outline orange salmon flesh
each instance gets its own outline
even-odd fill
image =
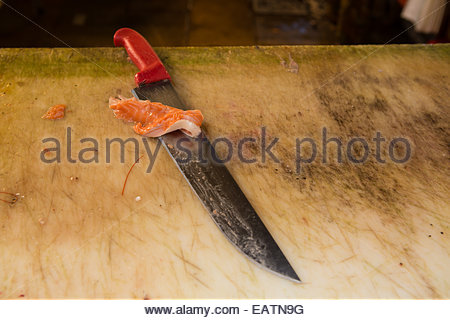
[[[148,100],[137,100],[135,97],[128,99],[122,97],[116,98],[111,97],[109,101],[109,106],[113,111],[114,115],[117,119],[121,119],[128,122],[135,122],[133,129],[137,134],[149,137],[157,137],[176,130],[181,130],[186,134],[192,137],[198,136],[201,131],[200,127],[203,120],[203,114],[198,110],[189,110],[185,111],[156,102],[152,102]]]

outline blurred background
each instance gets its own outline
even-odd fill
[[[65,45],[32,23],[34,22],[71,46],[78,47],[112,46],[112,36],[115,30],[121,27],[131,27],[143,34],[154,46],[188,46],[310,44],[383,44],[396,37],[391,43],[420,43],[449,42],[449,6],[446,0],[107,0],[9,0],[0,2],[0,47],[56,47]]]

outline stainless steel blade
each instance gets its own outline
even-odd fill
[[[191,138],[180,132],[176,131],[160,137],[161,142],[175,161],[178,167],[216,224],[229,240],[241,251],[253,261],[271,271],[295,281],[300,282],[299,278],[259,217],[226,167],[213,160],[211,153],[215,152],[203,132],[196,138]],[[184,109],[184,106],[169,80],[143,86],[133,90],[134,96],[140,99],[145,99]]]

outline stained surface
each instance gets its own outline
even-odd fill
[[[0,203],[0,298],[138,298],[399,298],[449,298],[449,153],[449,46],[360,47],[331,47],[185,48],[157,50],[173,77],[175,86],[184,103],[202,111],[205,117],[204,128],[209,138],[227,137],[235,148],[228,168],[304,282],[295,284],[271,274],[249,262],[223,237],[164,150],[160,149],[151,173],[146,173],[150,161],[147,155],[136,165],[129,177],[125,194],[121,196],[123,181],[136,156],[133,141],[126,143],[123,165],[117,143],[112,143],[110,163],[106,163],[107,138],[130,138],[130,128],[114,118],[108,110],[108,97],[115,94],[132,95],[134,69],[121,49],[84,49],[79,51],[85,58],[68,49],[0,50],[0,192],[21,193],[14,204]],[[343,164],[336,163],[336,144],[328,144],[327,163],[323,164],[322,127],[327,127],[328,138],[340,137],[345,145],[352,137],[364,137],[368,142],[370,154],[365,164],[350,163],[343,148]],[[310,164],[302,163],[297,174],[295,140],[311,136],[317,143],[317,159]],[[396,137],[405,137],[411,142],[412,156],[409,162],[400,165],[389,160],[389,141]],[[40,119],[44,111],[56,104],[68,105],[64,120],[51,122]],[[55,158],[54,142],[41,143],[47,137],[59,138],[61,145],[61,163],[46,164],[39,159],[42,151],[47,158]],[[254,163],[238,162],[237,143],[244,137],[253,137],[256,142],[244,144],[242,152],[246,159],[256,158]],[[272,150],[278,163],[266,153],[263,164],[261,142],[264,135],[267,145],[276,137],[280,139]],[[381,149],[382,164],[376,162],[374,138],[378,130],[386,140]],[[157,146],[154,140],[145,145],[137,135],[138,155],[146,154],[146,146],[153,152]],[[67,156],[67,127],[71,127],[71,154]],[[92,159],[97,155],[100,163],[82,164],[78,158]],[[399,143],[393,152],[400,158],[406,149]],[[301,156],[307,158],[310,148],[304,142]],[[95,138],[99,145],[79,140],[87,137]],[[356,146],[354,156],[360,156],[364,150]],[[85,147],[93,150],[79,154]]]

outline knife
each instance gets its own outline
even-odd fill
[[[281,276],[297,282],[301,282],[298,276],[230,173],[226,167],[218,162],[214,149],[203,132],[197,138],[191,138],[179,131],[175,131],[159,137],[162,144],[174,160],[177,166],[216,224],[230,242],[253,262]],[[137,32],[129,28],[120,28],[114,35],[114,46],[124,47],[132,61],[140,71],[135,76],[136,88],[131,91],[135,97],[142,100],[149,100],[186,110],[172,85],[170,76],[162,63],[147,41]]]

